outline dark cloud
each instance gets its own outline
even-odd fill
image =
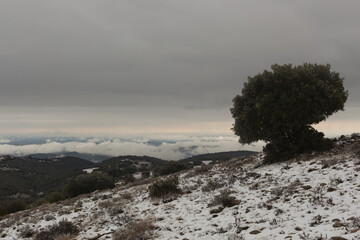
[[[360,59],[360,23],[358,15],[359,1],[276,1],[195,0],[115,1],[95,1],[91,0],[75,1],[52,1],[42,0],[24,1],[10,0],[0,2],[1,39],[0,44],[0,108],[59,108],[77,107],[98,108],[111,107],[143,109],[154,109],[159,115],[143,115],[154,120],[167,115],[167,109],[177,109],[174,121],[191,109],[227,110],[231,105],[231,99],[239,93],[247,76],[256,74],[276,63],[282,64],[287,63],[300,64],[304,62],[330,63],[345,79],[345,85],[351,94],[347,105],[350,109],[356,109],[360,101],[359,67]],[[201,111],[192,117],[199,120]],[[353,117],[359,117],[355,110]]]

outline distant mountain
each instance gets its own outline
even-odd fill
[[[42,153],[32,154],[24,157],[29,157],[45,159],[54,158],[65,157],[74,157],[79,158],[90,161],[96,163],[101,162],[104,160],[111,158],[112,157],[108,155],[96,154],[90,154],[75,152],[61,152],[57,153]]]
[[[67,181],[67,178],[73,177],[82,173],[82,169],[97,166],[93,163],[86,160],[74,157],[53,158],[45,159],[30,157],[22,157],[2,156],[0,159],[0,200],[15,198],[26,198],[31,199],[37,197],[37,194],[50,192],[56,190],[60,190]]]
[[[211,153],[198,155],[194,156],[185,159],[179,160],[182,161],[186,162],[201,161],[218,161],[222,162],[223,161],[227,161],[231,159],[236,158],[252,155],[257,153],[258,152],[250,151],[228,151],[230,152],[225,152]]]

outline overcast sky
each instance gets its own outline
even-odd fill
[[[345,111],[336,114],[318,127],[328,135],[360,132],[360,13],[360,1],[319,0],[315,1],[197,0],[41,0],[1,0],[0,8],[0,136],[37,134],[104,135],[120,135],[164,133],[211,134],[231,134],[232,119],[229,111],[234,95],[240,94],[244,81],[274,64],[330,63],[334,71],[340,72],[349,95]]]

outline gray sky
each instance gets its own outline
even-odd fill
[[[345,112],[338,113],[318,127],[329,135],[360,131],[360,69],[360,0],[344,1],[326,0],[312,1],[200,0],[102,0],[62,1],[48,0],[1,0],[0,7],[0,135],[19,134],[63,134],[86,135],[96,134],[109,135],[165,133],[231,134],[232,119],[229,110],[234,96],[240,93],[244,82],[250,76],[269,68],[273,64],[331,63],[333,70],[339,72],[345,79],[345,88],[350,90]]]

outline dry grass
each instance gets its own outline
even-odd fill
[[[153,231],[155,228],[153,224],[153,220],[151,219],[142,219],[144,220],[135,221],[131,222],[126,225],[124,230],[120,230],[115,232],[113,236],[113,240],[147,240],[154,239]]]
[[[76,238],[76,236],[69,234],[66,234],[62,235],[54,239],[55,240],[75,240]]]

